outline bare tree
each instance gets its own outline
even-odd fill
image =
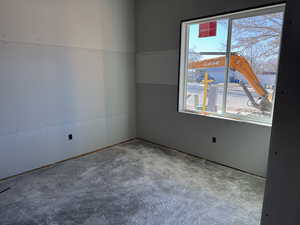
[[[190,48],[189,51],[189,57],[188,55],[189,59],[189,62],[198,61],[202,59],[202,57],[200,53],[198,52],[196,52],[195,48]]]
[[[281,32],[283,20],[283,13],[276,13],[270,14],[233,20],[232,50],[246,57],[256,69],[261,71],[264,68],[258,68],[263,64],[268,63],[273,65],[272,70],[276,69],[277,62],[277,58],[279,51]]]

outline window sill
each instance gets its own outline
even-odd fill
[[[201,116],[213,118],[227,120],[238,122],[247,123],[268,127],[272,127],[272,124],[265,122],[256,121],[250,120],[245,120],[241,118],[237,118],[233,117],[225,116],[209,113],[205,113],[192,111],[184,110],[180,110],[177,112],[181,113],[194,115],[199,116]]]

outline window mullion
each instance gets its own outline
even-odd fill
[[[228,83],[230,60],[231,50],[231,46],[232,28],[232,20],[233,19],[229,18],[228,23],[227,44],[226,49],[226,56],[225,71],[224,88],[223,100],[222,105],[222,114],[224,114],[226,113],[227,95]]]

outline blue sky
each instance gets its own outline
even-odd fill
[[[196,51],[197,52],[207,52],[224,51],[226,50],[227,32],[227,24],[228,26],[227,20],[221,20],[217,21],[217,35],[213,37],[209,37],[201,38],[198,37],[199,31],[199,24],[193,24],[189,26],[190,32],[189,43],[190,49],[192,49]]]

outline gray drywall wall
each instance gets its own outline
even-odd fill
[[[135,137],[135,55],[134,30],[134,0],[30,0],[26,1],[12,0],[0,0],[0,179],[74,156],[91,151]],[[67,139],[68,134],[73,134],[72,142]]]
[[[285,18],[285,24],[283,29],[282,46],[279,68],[279,75],[276,96],[275,108],[274,112],[270,151],[269,157],[268,174],[263,211],[262,225],[296,225],[300,224],[300,203],[300,182],[299,178],[300,170],[300,140],[299,136],[300,118],[300,106],[299,101],[300,97],[299,88],[300,79],[299,74],[299,61],[300,43],[299,41],[300,33],[299,29],[300,25],[299,15],[300,9],[300,1],[289,0],[287,4]]]
[[[178,53],[179,48],[180,20],[207,16],[266,5],[280,2],[275,0],[233,0],[227,1],[213,0],[209,1],[189,0],[136,0],[136,25],[137,53],[136,57],[137,79],[137,136],[155,142],[162,144],[230,166],[262,176],[266,176],[267,161],[271,131],[269,127],[239,122],[178,113],[177,109]],[[212,136],[217,137],[217,143],[212,143]]]

